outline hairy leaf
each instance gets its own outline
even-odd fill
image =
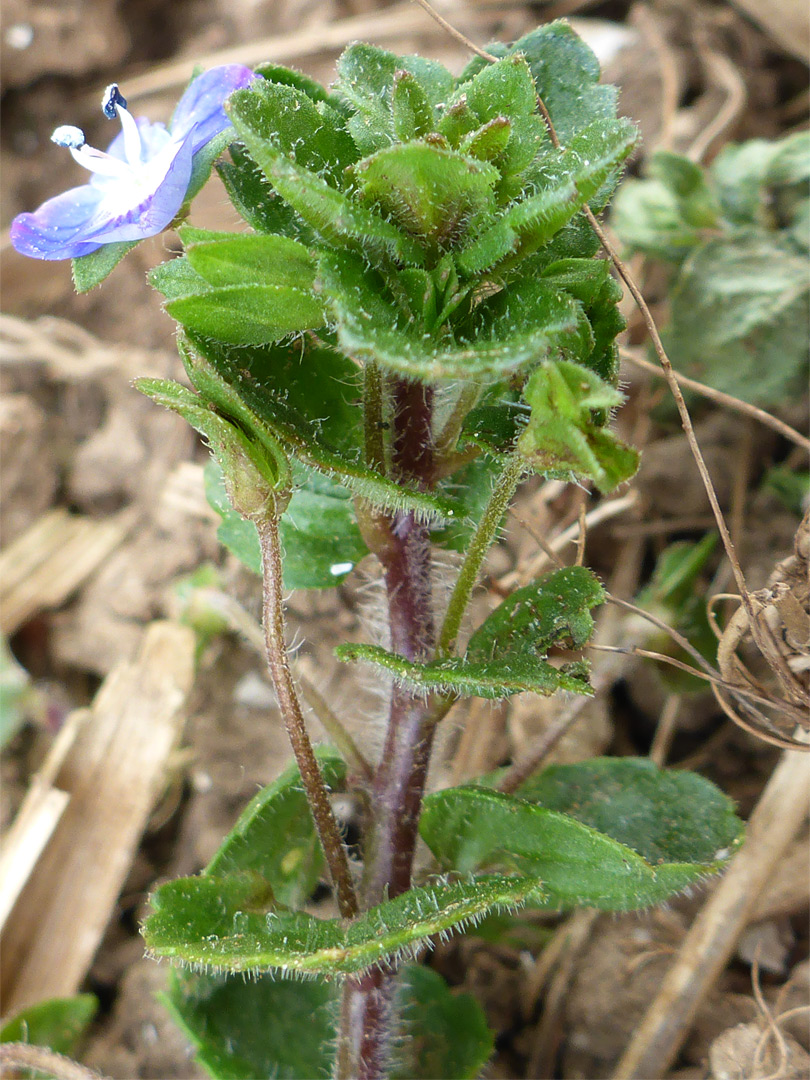
[[[363,913],[346,926],[338,919],[318,919],[303,912],[276,908],[269,883],[256,874],[242,873],[219,877],[207,875],[178,879],[159,887],[151,896],[153,911],[142,928],[150,954],[217,970],[258,972],[276,970],[283,974],[318,974],[331,977],[361,972],[386,959],[410,957],[428,942],[430,937],[469,925],[493,909],[514,906],[541,889],[537,881],[492,875],[452,882],[440,880],[410,890]]]
[[[519,797],[472,786],[446,790],[427,796],[419,826],[421,834],[442,865],[464,871],[501,867],[541,880],[547,894],[543,906],[562,908],[590,906],[606,910],[631,910],[657,903],[722,868],[741,840],[741,826],[728,799],[710,783],[693,774],[662,772],[647,760],[624,764],[622,759],[598,760],[557,768],[524,785]]]
[[[322,259],[321,270],[325,290],[333,305],[339,342],[348,354],[377,362],[384,367],[410,377],[427,380],[462,379],[512,372],[562,347],[582,324],[580,311],[570,296],[538,281],[529,281],[517,292],[505,290],[479,303],[453,340],[447,334],[444,339],[425,334],[385,296],[383,281],[355,257],[335,255]]]
[[[358,163],[353,170],[361,197],[406,231],[443,251],[458,243],[465,235],[478,229],[494,214],[496,206],[493,190],[500,177],[496,167],[448,149],[442,149],[422,140],[383,149]]]
[[[423,255],[418,245],[393,225],[351,200],[322,177],[301,164],[274,141],[275,119],[272,104],[251,88],[231,95],[228,107],[235,129],[246,145],[251,155],[275,189],[312,229],[330,243],[359,248],[369,255],[379,259],[396,259],[412,265],[419,265],[423,260]]]
[[[279,904],[298,908],[309,898],[323,871],[323,858],[297,766],[292,765],[253,798],[204,871],[207,876],[218,878],[249,871],[262,878]],[[318,747],[316,751],[322,777],[328,789],[339,790],[345,782],[346,764],[330,747]]]
[[[377,505],[413,509],[431,517],[455,517],[455,507],[446,499],[405,488],[363,465],[362,415],[356,407],[357,369],[349,358],[326,345],[310,345],[304,350],[294,346],[267,346],[259,348],[231,348],[193,334],[182,335],[178,345],[190,378],[203,397],[232,413],[242,407],[246,415],[257,416],[269,432],[304,464],[326,474],[342,485]]]
[[[288,286],[298,289],[311,290],[314,284],[317,266],[313,257],[304,245],[292,239],[278,235],[261,235],[246,233],[220,233],[184,226],[179,231],[190,266],[211,286],[218,287],[250,284],[272,286]]]
[[[104,245],[95,251],[72,260],[72,273],[74,285],[77,293],[85,293],[103,282],[115,268],[128,252],[141,241],[122,241]]]
[[[530,254],[548,241],[594,196],[630,153],[638,139],[636,129],[628,121],[615,121],[610,124],[594,122],[573,137],[568,150],[547,154],[542,160],[541,178],[536,192],[512,204],[490,228],[459,253],[457,263],[460,273],[477,274],[497,265],[510,256],[510,262]]]
[[[590,609],[603,601],[604,594],[601,586],[591,572],[581,567],[570,567],[551,574],[536,583],[515,591],[489,616],[470,638],[465,655],[419,664],[377,646],[346,644],[336,648],[336,654],[342,661],[361,660],[392,672],[401,682],[421,689],[460,693],[485,698],[502,698],[524,690],[546,695],[561,689],[584,694],[592,693],[587,678],[587,665],[577,662],[555,667],[545,659],[553,645],[569,640],[577,648],[587,641],[593,626]]]
[[[236,210],[251,227],[260,233],[279,234],[311,243],[315,235],[293,208],[279,196],[241,143],[233,143],[230,148],[230,161],[220,161],[217,165],[217,170]]]
[[[251,518],[264,513],[272,505],[280,511],[286,503],[291,481],[289,463],[280,444],[258,417],[246,410],[234,410],[228,418],[212,410],[203,398],[177,383],[168,380],[142,378],[135,381],[135,387],[157,403],[179,414],[206,439],[222,470],[231,504],[243,517]]]

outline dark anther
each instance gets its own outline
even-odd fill
[[[109,119],[115,119],[117,115],[116,106],[119,105],[126,110],[127,104],[126,100],[120,92],[118,84],[113,83],[108,86],[105,91],[102,100],[102,110],[105,116]]]

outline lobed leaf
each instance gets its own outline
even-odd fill
[[[592,480],[599,490],[606,493],[634,475],[638,467],[639,457],[636,451],[619,440],[604,424],[604,416],[623,400],[623,395],[593,372],[578,364],[562,360],[544,364],[533,372],[524,389],[524,397],[532,411],[528,422],[517,439],[517,451],[531,467],[547,476],[558,476]]]
[[[489,698],[503,698],[524,690],[546,695],[561,689],[584,694],[592,693],[587,680],[587,664],[576,662],[556,667],[545,660],[551,648],[564,640],[580,648],[589,638],[593,625],[590,609],[603,601],[604,594],[601,586],[591,572],[581,567],[570,567],[551,574],[537,582],[514,592],[495,609],[470,638],[465,655],[419,664],[377,646],[349,644],[340,646],[334,651],[341,661],[361,660],[387,670],[403,683],[423,690],[456,693]]]

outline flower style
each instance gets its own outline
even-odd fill
[[[133,118],[116,84],[107,87],[101,106],[106,117],[120,120],[122,128],[105,153],[88,146],[80,128],[69,126],[57,127],[51,141],[69,149],[75,160],[92,173],[89,182],[50,199],[32,213],[23,213],[14,218],[10,232],[13,247],[20,253],[37,259],[54,260],[81,257],[113,242],[136,241],[159,233],[169,226],[183,204],[191,177],[194,156],[212,139],[231,124],[223,109],[224,100],[234,91],[244,87],[256,77],[250,69],[236,64],[213,68],[194,79],[180,99],[169,130],[162,124]]]

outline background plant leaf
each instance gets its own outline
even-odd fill
[[[214,1080],[250,1080],[270,1076],[285,1080],[309,1080],[333,1075],[340,988],[334,983],[315,978],[296,983],[266,976],[247,982],[240,976],[193,975],[174,971],[170,973],[168,992],[160,997],[195,1048],[197,1061]],[[480,1006],[469,994],[453,994],[440,975],[423,966],[409,965],[401,971],[396,1012],[400,1019],[399,1030],[395,1032],[391,1080],[471,1080],[478,1075],[492,1052],[493,1040]]]
[[[0,1029],[0,1043],[21,1042],[48,1048],[57,1053],[68,1055],[74,1054],[99,1009],[98,999],[92,994],[80,994],[70,997],[48,999],[27,1007],[5,1021]]]

